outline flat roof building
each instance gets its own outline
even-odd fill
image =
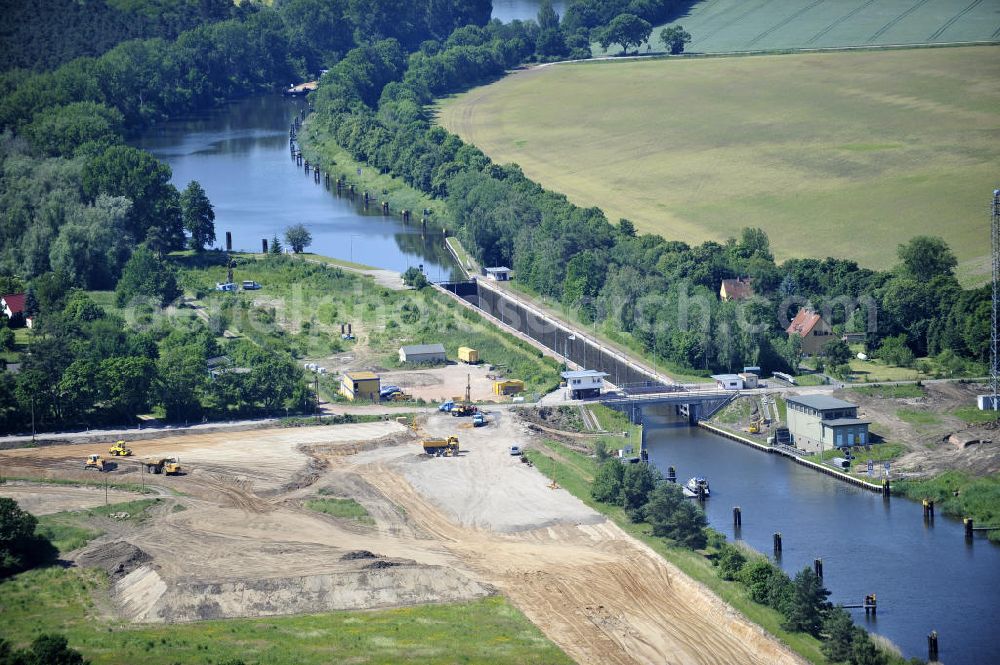
[[[380,400],[380,377],[374,373],[369,371],[360,371],[356,372],[348,372],[343,375],[341,381],[340,393],[350,400],[366,400],[376,402]]]
[[[834,448],[839,448],[871,444],[868,429],[869,421],[858,418],[858,407],[849,402],[825,395],[786,396],[788,426],[794,446],[810,452],[820,452]]]
[[[593,370],[562,371],[561,376],[570,392],[570,399],[578,399],[599,396],[604,385],[604,378],[609,374]]]
[[[511,277],[511,269],[506,267],[501,266],[499,267],[489,267],[485,269],[487,279],[495,281],[510,281]]]

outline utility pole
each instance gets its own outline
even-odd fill
[[[1000,407],[998,403],[1000,392],[1000,358],[998,358],[998,343],[1000,343],[1000,324],[998,308],[1000,304],[1000,189],[994,189],[991,209],[991,242],[992,286],[991,352],[990,395],[993,411],[997,412]]]

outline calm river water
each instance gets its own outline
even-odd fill
[[[314,237],[311,252],[401,272],[422,264],[430,280],[449,279],[455,267],[439,233],[420,233],[420,223],[403,225],[397,216],[382,217],[374,204],[369,215],[357,204],[318,184],[290,159],[287,129],[304,102],[275,95],[245,99],[186,118],[169,121],[147,132],[136,143],[169,164],[173,172],[172,182],[181,190],[192,180],[198,180],[215,207],[217,244],[224,246],[226,230],[232,232],[234,250],[261,251],[261,238],[270,238],[295,223],[303,223]]]
[[[498,19],[505,23],[515,20],[537,20],[538,11],[542,0],[493,0],[492,18]],[[563,0],[554,0],[552,4],[555,11],[562,17],[567,2]]]
[[[927,658],[926,635],[936,629],[940,637],[940,659],[950,665],[1000,663],[1000,548],[978,535],[967,544],[961,522],[938,515],[932,526],[924,525],[920,504],[899,498],[886,501],[879,495],[817,473],[777,455],[769,455],[702,430],[664,419],[647,420],[646,438],[651,461],[665,474],[668,466],[675,466],[679,483],[697,474],[709,478],[712,495],[704,504],[711,525],[731,539],[740,538],[758,551],[771,554],[773,532],[783,533],[782,567],[791,575],[822,557],[825,584],[832,592],[831,601],[847,604],[861,603],[867,593],[877,593],[878,619],[866,619],[863,609],[851,610],[857,623],[891,640],[909,657]],[[734,534],[732,507],[742,507],[742,530]]]

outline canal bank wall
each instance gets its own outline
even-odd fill
[[[763,444],[703,421],[698,421],[699,426],[715,434],[769,454],[775,454],[783,456],[792,460],[796,463],[810,468],[842,481],[867,490],[882,493],[883,489],[882,485],[868,482],[836,470],[820,463],[814,462],[783,448]]]

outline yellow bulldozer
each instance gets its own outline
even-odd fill
[[[423,450],[427,454],[433,456],[458,456],[459,452],[459,440],[457,436],[452,435],[444,439],[426,439],[422,441]]]
[[[109,470],[109,465],[100,454],[90,454],[85,462],[84,469],[87,470],[94,470],[102,472]]]
[[[118,440],[110,447],[108,452],[112,456],[131,456],[133,453],[132,449],[126,446],[124,440]]]
[[[170,457],[154,457],[145,459],[141,462],[145,467],[147,472],[152,474],[179,475],[182,469],[178,458]]]

